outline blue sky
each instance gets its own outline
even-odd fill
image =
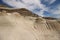
[[[51,17],[60,18],[60,0],[0,0],[0,4],[4,4],[14,8],[25,8],[40,16],[49,17]]]

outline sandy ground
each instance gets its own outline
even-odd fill
[[[35,21],[34,18],[30,18],[30,17],[23,17],[23,16],[20,16],[20,15],[18,16],[14,14],[9,14],[10,15],[0,16],[0,40],[60,40],[60,33],[59,32],[60,30],[59,29],[60,29],[59,27],[60,27],[60,24],[57,21],[52,21],[51,19],[50,21],[46,21],[45,19],[44,21],[39,21],[38,23],[35,23]],[[56,28],[56,30],[50,27],[55,27]],[[52,25],[55,25],[55,26],[52,26]],[[58,29],[57,26],[58,26]],[[54,23],[54,22],[56,22]],[[56,23],[56,24],[55,24]]]

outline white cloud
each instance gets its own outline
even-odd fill
[[[50,4],[54,3],[56,0],[44,0],[44,1],[49,3]]]
[[[45,9],[46,11],[46,9],[45,5],[41,4],[41,1],[39,0],[22,0],[23,2],[23,3],[19,0],[15,1],[17,0],[4,0],[2,1],[9,5],[15,8],[25,8],[30,10],[34,12],[33,10],[38,7],[43,10],[37,12],[36,14],[39,14],[41,16],[43,13]]]
[[[48,13],[49,11],[52,15],[52,17],[60,18],[60,5],[57,6],[53,9],[48,9]]]
[[[45,7],[47,6],[43,4],[42,5],[41,0],[3,0],[3,2],[15,8],[25,8],[39,15],[40,16],[45,16],[43,15],[44,11],[47,11],[53,14],[59,14],[60,12],[60,8],[59,10],[60,6],[59,5],[58,10],[49,9],[49,7]],[[44,0],[44,1],[49,3],[50,4],[54,3],[56,0]],[[39,11],[32,11],[38,7],[38,8],[42,10]],[[21,1],[22,1],[22,2],[21,3]]]
[[[25,5],[20,2],[16,2],[16,0],[3,0],[3,2],[15,8],[22,8],[27,7]]]
[[[60,5],[57,6],[53,9],[49,9],[50,12],[54,14],[60,14]]]
[[[60,14],[60,10],[56,10],[52,13],[56,14]]]

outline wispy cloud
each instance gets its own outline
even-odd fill
[[[48,2],[50,4],[54,3],[56,0],[44,0],[44,2]]]
[[[48,12],[52,14],[51,18],[52,17],[60,18],[60,5],[57,5],[57,6],[51,9],[48,9]]]
[[[41,16],[42,16],[42,15],[44,11],[45,9],[46,11],[46,9],[45,5],[41,4],[41,1],[39,0],[4,0],[2,1],[9,5],[14,7],[15,8],[24,8],[28,9]],[[37,9],[38,6],[40,10],[41,9],[43,10],[37,11],[36,12],[32,10]],[[21,3],[21,1],[22,1],[22,2]]]
[[[60,14],[60,8],[59,10],[60,7],[60,6],[59,6],[54,9],[50,9],[50,7],[45,7],[47,6],[40,1],[42,0],[3,0],[4,3],[8,4],[8,5],[13,7],[16,8],[25,8],[39,15],[40,16],[45,16],[43,15],[44,11],[46,11],[52,14]],[[53,4],[56,0],[43,0],[46,4],[46,1],[49,5]]]

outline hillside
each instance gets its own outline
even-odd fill
[[[24,8],[18,9],[4,8],[0,8],[0,40],[60,40],[60,24],[55,18],[54,20],[50,18],[51,19],[41,17]]]

